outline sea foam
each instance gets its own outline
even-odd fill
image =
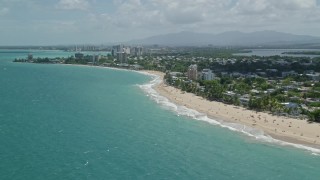
[[[152,77],[152,80],[146,84],[138,85],[150,98],[166,109],[174,112],[179,115],[189,117],[196,120],[208,122],[208,123],[222,127],[234,131],[242,133],[255,139],[261,142],[263,142],[285,146],[289,146],[309,151],[314,155],[320,155],[320,149],[309,147],[304,145],[291,143],[272,138],[271,136],[267,135],[261,130],[250,127],[242,124],[226,122],[222,120],[218,120],[210,118],[207,115],[181,105],[178,105],[170,101],[165,97],[160,95],[153,87],[156,85],[161,83],[162,81],[161,77],[156,75],[145,72],[138,72]]]

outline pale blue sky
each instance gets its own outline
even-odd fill
[[[238,31],[249,32],[263,30],[273,30],[297,34],[303,34],[316,36],[320,36],[320,0],[0,0],[0,45],[47,45],[93,43],[105,43],[125,41],[149,36],[173,32],[186,31],[213,33],[218,33],[226,31]]]

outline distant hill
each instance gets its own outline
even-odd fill
[[[211,44],[215,46],[225,46],[229,45],[236,46],[246,46],[269,45],[281,45],[304,44],[316,44],[320,43],[320,37],[311,36],[303,35],[296,35],[292,34],[273,31],[261,31],[249,33],[245,33],[237,31],[231,31],[218,34],[199,33],[183,31],[181,32],[154,36],[142,39],[133,40],[128,43],[133,44],[140,44],[149,45],[153,44],[166,45],[206,45]]]

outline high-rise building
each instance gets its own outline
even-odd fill
[[[189,66],[187,74],[189,79],[192,80],[197,80],[198,78],[197,65],[195,64],[193,65],[191,65]]]
[[[120,44],[121,45],[113,46],[112,49],[112,56],[115,56],[113,57],[117,56],[118,51],[119,52],[122,52],[124,47],[124,45]]]
[[[203,69],[201,73],[201,76],[203,80],[213,80],[215,75],[214,74],[210,69]]]
[[[117,56],[115,57],[117,57],[117,61],[121,63],[122,64],[127,63],[127,60],[128,54],[124,52],[117,52]]]
[[[75,58],[78,59],[83,59],[84,58],[84,54],[79,52],[77,53],[75,53]]]
[[[93,54],[95,55],[90,55],[89,57],[91,60],[93,64],[95,64],[99,63],[99,61],[101,57],[102,56],[98,55]]]
[[[127,58],[129,54],[130,56],[130,47],[127,47],[121,44],[120,45],[114,46],[113,45],[112,52],[111,51],[112,55],[112,56],[116,57],[118,61],[118,62],[123,63],[127,63]]]
[[[143,47],[139,46],[132,48],[131,51],[131,55],[133,55],[137,57],[139,57],[143,55]]]

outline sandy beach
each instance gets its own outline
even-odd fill
[[[209,101],[193,94],[184,92],[176,88],[167,85],[162,82],[153,88],[160,94],[176,104],[182,105],[202,113],[213,119],[242,124],[263,131],[267,135],[269,135],[275,139],[291,143],[304,145],[320,149],[320,124],[316,123],[309,123],[305,120],[294,119],[282,116],[275,116],[266,112],[257,112],[233,105],[229,105],[219,102]],[[145,71],[148,73],[158,75],[163,79],[164,73],[153,71]]]

